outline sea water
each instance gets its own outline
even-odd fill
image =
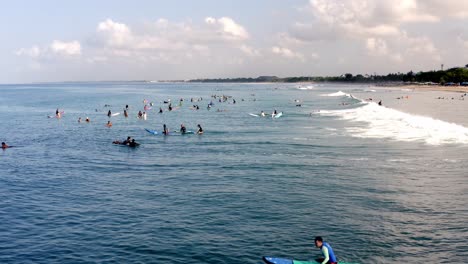
[[[340,260],[364,263],[465,263],[468,259],[468,104],[459,93],[443,94],[444,100],[435,99],[442,93],[383,88],[360,85],[314,84],[207,84],[187,83],[104,82],[7,85],[0,86],[0,140],[15,147],[0,151],[0,263],[260,263],[263,255],[312,260],[321,254],[313,243],[314,236],[321,236],[332,245]],[[172,130],[178,130],[182,123],[190,130],[196,130],[199,123],[206,132],[202,135],[151,135],[143,129],[161,130],[164,123]],[[123,140],[130,135],[142,145],[134,148],[112,144],[113,140]],[[137,119],[137,114],[148,102],[154,102],[146,120]],[[221,103],[211,95],[233,96]],[[275,109],[284,114],[280,119],[270,118]],[[65,112],[60,119],[54,118],[56,108]],[[122,111],[129,104],[129,117],[125,118]],[[121,115],[107,118],[107,110]],[[263,111],[268,117],[250,116]],[[167,111],[169,98],[175,110]],[[90,118],[91,122],[76,122],[80,118]],[[111,128],[104,126],[109,120],[114,124]],[[210,100],[214,105],[208,110]]]

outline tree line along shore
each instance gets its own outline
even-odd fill
[[[286,77],[282,78],[275,76],[261,76],[254,78],[225,78],[203,79],[196,79],[190,80],[187,82],[221,83],[253,83],[270,82],[285,83],[308,82],[334,82],[357,83],[390,83],[413,84],[435,85],[454,86],[468,86],[468,64],[463,67],[456,67],[445,70],[431,71],[421,71],[416,73],[412,71],[405,73],[390,73],[386,75],[377,75],[359,74],[355,75],[348,73],[338,76],[312,76]]]

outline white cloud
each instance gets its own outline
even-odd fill
[[[79,42],[77,41],[65,42],[57,40],[54,40],[50,47],[52,51],[53,52],[60,55],[70,56],[77,55],[81,55],[81,46]]]
[[[373,55],[387,55],[388,53],[388,49],[387,44],[383,39],[375,38],[368,38],[366,42],[366,47],[370,54]]]
[[[99,23],[97,28],[97,32],[104,35],[107,44],[111,46],[123,46],[129,44],[133,39],[131,30],[128,26],[122,23],[115,22],[110,19],[104,21]]]
[[[66,58],[75,57],[81,55],[81,45],[77,40],[68,42],[58,40],[54,40],[51,44],[42,48],[36,45],[35,45],[30,48],[21,48],[14,53],[18,56],[26,56],[36,60],[44,59],[61,58]]]
[[[37,58],[41,55],[41,51],[39,47],[36,45],[35,45],[30,48],[22,48],[16,51],[15,54],[18,56],[27,56],[33,58]]]
[[[246,45],[242,45],[241,47],[240,45],[240,50],[249,56],[256,57],[256,56],[260,56],[260,51],[258,51],[258,50]]]
[[[218,19],[212,18],[213,17],[209,17],[205,18],[205,23],[216,28],[218,32],[224,36],[225,38],[233,40],[245,40],[249,38],[249,35],[247,31],[242,26],[238,24],[232,19],[228,17],[222,17]]]
[[[271,48],[271,50],[273,53],[289,59],[298,59],[304,61],[304,57],[301,53],[297,52],[295,52],[289,49],[284,47],[275,46]]]

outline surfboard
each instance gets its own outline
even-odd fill
[[[173,131],[173,133],[177,133],[182,135],[187,134],[195,134],[195,132],[193,131],[188,130],[184,133],[179,132],[181,131]]]
[[[259,117],[259,115],[251,113],[248,114],[255,117]]]
[[[120,115],[120,112],[116,112],[118,113],[111,114],[111,116],[115,116]]]
[[[281,112],[273,116],[273,118],[280,118],[283,114],[283,112]]]
[[[289,259],[273,257],[265,256],[262,258],[265,263],[270,264],[318,264],[320,263],[314,260],[308,261],[304,261]],[[340,261],[337,263],[342,264],[357,264],[359,263],[355,263],[345,262]]]
[[[149,133],[155,135],[159,134],[160,133],[155,130],[146,129],[145,127],[145,130]]]

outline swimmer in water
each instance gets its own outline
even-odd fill
[[[112,125],[111,121],[108,121],[106,125],[108,127],[112,127]]]
[[[1,148],[4,149],[11,147],[9,146],[4,142],[1,143]]]
[[[168,135],[169,133],[169,131],[165,123],[163,126],[163,131],[161,132],[165,135]]]

